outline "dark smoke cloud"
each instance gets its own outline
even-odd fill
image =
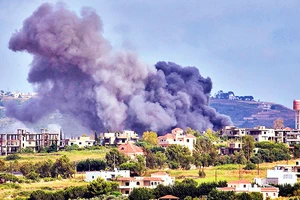
[[[123,51],[116,52],[112,50],[110,43],[102,36],[102,23],[100,18],[93,9],[82,8],[81,16],[77,16],[74,12],[68,10],[61,4],[54,5],[50,4],[43,4],[28,18],[24,22],[22,29],[13,34],[9,42],[9,48],[14,51],[26,51],[34,56],[28,77],[28,81],[37,86],[39,97],[28,101],[21,106],[11,103],[6,106],[6,116],[17,118],[19,121],[35,123],[47,114],[57,111],[63,114],[75,117],[86,127],[92,130],[105,131],[106,129],[115,130],[131,129],[138,131],[151,130],[163,132],[177,126],[183,128],[188,126],[200,130],[211,128],[217,129],[225,125],[230,125],[231,121],[228,117],[218,114],[213,108],[209,107],[209,97],[212,87],[211,78],[203,78],[196,67],[182,67],[172,62],[157,62],[155,71],[149,70],[145,64],[138,60],[134,53]]]

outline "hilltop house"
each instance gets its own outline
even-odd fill
[[[161,184],[166,186],[168,185],[172,185],[175,183],[175,179],[174,177],[170,177],[167,173],[163,172],[159,172],[151,174],[151,177],[121,177],[117,178],[118,182],[120,183],[119,188],[119,189],[123,196],[124,194],[125,196],[129,195],[133,188],[142,188],[140,187],[150,188],[152,189],[157,187],[157,185]]]
[[[166,147],[172,144],[176,144],[184,146],[188,148],[192,152],[194,148],[194,145],[196,141],[196,137],[193,135],[184,133],[184,131],[183,130],[179,128],[176,128],[172,130],[172,133],[168,133],[162,136],[159,136],[158,139],[158,145],[164,147]]]
[[[134,156],[140,155],[144,155],[143,149],[135,145],[131,142],[127,142],[126,144],[119,145],[118,147],[118,151],[125,154],[127,156],[128,156],[133,159],[136,157]]]
[[[259,192],[263,194],[263,199],[265,199],[268,197],[272,199],[278,198],[279,189],[275,187],[270,186],[266,187],[259,187],[256,185],[252,186],[251,182],[246,180],[238,180],[234,181],[228,182],[228,187],[218,188],[217,189],[217,190],[222,191],[233,191],[237,193],[241,193],[244,192],[248,193],[253,192]]]
[[[124,144],[130,141],[134,143],[138,141],[139,137],[138,134],[133,131],[125,130],[122,132],[114,132],[104,133],[100,133],[100,140],[102,145],[119,145]]]
[[[103,178],[105,180],[110,180],[114,179],[118,177],[130,177],[130,170],[120,170],[116,169],[113,171],[87,171],[86,174],[86,182],[89,182],[95,180],[100,177],[101,178]]]
[[[66,139],[66,145],[70,146],[74,145],[78,145],[80,149],[81,148],[87,147],[89,146],[93,146],[95,144],[95,140],[90,138],[89,136],[80,136],[80,137],[73,139]]]

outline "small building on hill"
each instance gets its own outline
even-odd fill
[[[246,193],[255,192],[259,192],[263,194],[263,199],[266,199],[267,197],[273,199],[278,198],[279,189],[268,185],[267,187],[259,187],[256,185],[252,186],[251,182],[247,180],[235,180],[237,181],[232,181],[228,182],[228,186],[226,187],[221,188],[217,188],[217,190],[222,191],[233,191],[237,193],[241,193],[245,192]]]
[[[86,174],[86,182],[89,182],[95,180],[100,177],[101,178],[105,180],[112,180],[117,178],[118,177],[130,177],[130,170],[120,170],[116,169],[113,171],[87,171]]]
[[[172,130],[172,133],[168,133],[162,136],[159,136],[158,139],[158,145],[166,148],[168,146],[172,144],[176,144],[181,145],[186,147],[192,152],[194,148],[194,144],[196,143],[196,138],[195,136],[191,134],[187,134],[180,128],[176,128]]]
[[[133,159],[136,157],[134,156],[141,155],[145,155],[142,148],[139,147],[135,145],[131,142],[127,142],[126,144],[119,145],[118,147],[118,151],[125,154],[127,156],[128,156]]]

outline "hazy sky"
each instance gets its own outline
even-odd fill
[[[234,91],[236,95],[252,95],[258,100],[280,103],[291,108],[293,99],[300,99],[300,85],[299,81],[300,73],[300,1],[286,1],[264,0],[252,1],[222,0],[216,1],[212,0],[202,1],[150,0],[146,1],[138,0],[106,0],[66,0],[61,2],[65,2],[70,9],[79,13],[82,6],[86,6],[94,8],[103,20],[104,26],[104,35],[115,48],[129,49],[136,52],[149,66],[153,65],[158,61],[171,61],[184,66],[196,66],[204,77],[211,77],[213,84],[213,94],[219,90],[228,91]],[[8,42],[12,33],[21,28],[23,20],[32,14],[35,9],[44,2],[58,2],[56,1],[30,0],[0,0],[0,85],[0,89],[26,92],[33,91],[33,86],[27,83],[27,77],[32,57],[27,53],[14,52],[8,49]]]

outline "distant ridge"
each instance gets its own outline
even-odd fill
[[[282,105],[274,103],[269,102],[265,102],[247,101],[237,100],[221,99],[211,98],[210,105],[216,109],[218,113],[224,114],[230,116],[235,126],[243,128],[250,128],[256,126],[264,126],[272,128],[274,120],[275,120],[281,117],[284,121],[285,128],[286,127],[294,128],[295,124],[294,119],[294,111]]]

